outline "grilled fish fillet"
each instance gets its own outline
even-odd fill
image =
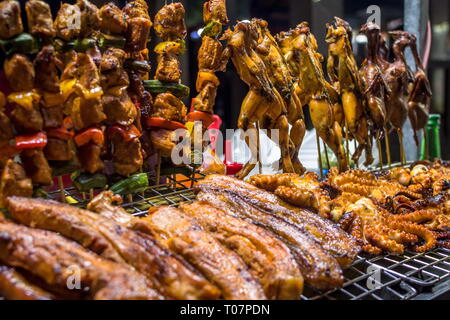
[[[34,285],[29,282],[18,272],[14,269],[9,267],[4,266],[0,266],[0,296],[1,296],[8,300],[53,300],[54,296],[50,293]]]
[[[221,191],[221,192],[208,190],[198,194],[197,199],[201,201],[205,201],[231,215],[248,221],[271,231],[287,245],[290,249],[306,282],[310,285],[318,289],[332,289],[341,287],[343,284],[343,278],[342,271],[338,263],[330,254],[325,251],[308,235],[302,230],[275,215],[270,214],[259,209],[253,206],[236,195]]]
[[[291,224],[304,231],[325,250],[331,254],[338,261],[342,268],[347,268],[354,261],[361,249],[357,240],[333,223],[333,222],[323,218],[316,214],[307,210],[295,207],[286,203],[273,194],[249,184],[231,177],[218,175],[211,175],[196,185],[197,190],[208,190],[223,191],[240,197],[240,198],[263,211],[279,217]]]
[[[88,240],[95,237],[96,242],[106,243],[111,250],[115,252],[121,259],[149,278],[155,288],[168,298],[188,300],[199,299],[217,299],[221,292],[191,267],[158,244],[153,237],[123,227],[114,222],[92,212],[54,202],[35,199],[11,197],[8,201],[8,208],[14,220],[29,226],[57,232],[78,242],[83,245],[88,244],[89,249],[97,249],[99,246],[92,245]],[[74,225],[74,231],[69,227]]]
[[[250,271],[254,273],[260,280],[269,299],[280,300],[292,300],[299,299],[303,289],[303,278],[298,268],[294,258],[285,244],[268,231],[244,220],[236,218],[212,206],[206,202],[195,202],[191,204],[183,204],[179,207],[183,212],[193,218],[202,225],[203,228],[210,233],[223,244],[240,255],[250,268]]]
[[[0,261],[14,267],[21,268],[41,279],[50,286],[65,292],[69,295],[76,293],[81,298],[90,298],[98,300],[121,300],[162,299],[161,295],[150,287],[147,278],[127,266],[106,260],[80,246],[76,243],[68,240],[52,232],[30,228],[3,221],[0,224]],[[77,277],[79,281],[80,287],[76,287]],[[75,285],[73,289],[68,289],[71,284]]]

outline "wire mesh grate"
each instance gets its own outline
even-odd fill
[[[450,279],[450,249],[438,248],[430,252],[420,254],[411,252],[407,252],[400,256],[389,255],[385,256],[371,256],[361,255],[344,273],[344,284],[341,289],[325,292],[321,292],[307,286],[300,299],[307,300],[317,300],[321,299],[336,300],[409,300],[417,296],[423,291]],[[135,194],[125,197],[123,206],[126,211],[135,216],[145,216],[150,208],[164,205],[171,206],[177,206],[181,203],[195,201],[195,194],[192,188],[194,183],[204,178],[203,174],[187,175],[176,174],[165,177],[166,184],[153,186],[144,192]],[[78,205],[83,206],[88,200],[75,190],[70,188],[65,190],[66,195],[79,201]],[[59,197],[59,190],[49,194],[55,198]]]

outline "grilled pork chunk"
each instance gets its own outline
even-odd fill
[[[151,288],[147,279],[128,266],[116,263],[103,259],[75,243],[64,238],[55,233],[21,226],[5,221],[0,221],[0,261],[6,263],[11,266],[23,269],[42,280],[48,285],[70,296],[75,295],[79,298],[91,298],[97,300],[124,300],[161,299],[161,295]],[[71,277],[76,273],[80,278],[81,289],[70,290],[67,285],[71,283]]]
[[[215,22],[219,22],[223,24],[224,25],[228,24],[229,22],[227,15],[226,4],[226,0],[210,0],[204,3],[204,5],[203,16],[205,24],[207,24],[214,21]]]
[[[81,24],[80,35],[82,37],[87,37],[98,30],[101,22],[99,14],[99,10],[96,5],[93,4],[87,0],[77,0],[76,5],[79,7],[81,15],[80,14],[81,20],[80,19]]]
[[[13,195],[27,197],[31,197],[33,193],[33,188],[31,180],[27,176],[25,171],[21,165],[17,163],[12,159],[8,159],[6,164],[2,171],[0,178],[0,208],[4,208],[6,198]]]
[[[114,3],[110,2],[111,3],[106,4],[100,8],[99,14],[101,22],[100,23],[100,29],[102,33],[114,35],[125,35],[127,30],[128,24],[123,12]]]
[[[132,266],[138,271],[147,276],[157,290],[170,299],[218,299],[219,292],[217,288],[179,259],[161,247],[151,236],[130,230],[110,220],[88,211],[54,202],[20,198],[9,198],[8,209],[15,220],[30,226],[57,232],[78,242],[84,246],[115,261],[124,261]]]
[[[18,272],[14,269],[9,267],[4,266],[0,266],[0,296],[1,296],[8,300],[53,300],[54,296],[50,293],[36,286],[31,283],[26,279]]]
[[[150,35],[150,30],[153,25],[148,12],[148,6],[145,0],[136,0],[128,3],[123,9],[128,26],[127,35],[127,44],[128,48],[132,51],[137,52],[141,51],[145,49]]]
[[[155,16],[154,27],[157,36],[165,41],[171,41],[175,40],[184,39],[187,34],[187,30],[186,25],[184,20],[185,14],[185,10],[183,5],[179,2],[175,2],[164,6]]]
[[[10,58],[5,60],[4,65],[4,72],[9,84],[13,91],[17,92],[26,91],[31,91],[34,87],[35,75],[35,71],[32,62],[25,55],[19,54],[15,54]]]
[[[183,102],[170,93],[162,93],[157,96],[154,103],[152,116],[174,121],[183,122],[186,115],[187,109]]]
[[[53,182],[52,171],[44,154],[42,149],[25,149],[21,154],[21,159],[28,176],[29,176],[34,184],[43,185],[51,185]]]
[[[250,270],[260,281],[268,298],[276,300],[298,300],[303,290],[303,278],[292,255],[286,245],[272,234],[264,229],[241,219],[236,218],[216,208],[205,202],[195,202],[191,204],[184,204],[180,207],[183,212],[196,220],[207,231],[228,248],[236,252],[246,263],[249,266]]]
[[[8,0],[0,2],[0,39],[9,39],[13,37],[18,35],[23,32],[23,26],[21,16],[20,2],[13,0]]]
[[[62,39],[68,41],[77,37],[80,35],[81,27],[81,15],[80,8],[76,5],[71,5],[67,3],[63,3],[58,11],[57,16],[54,22],[54,28],[55,26],[57,36]]]
[[[38,0],[30,0],[26,2],[25,7],[27,15],[28,24],[29,32],[34,35],[40,37],[52,38],[56,35],[56,31],[53,25],[53,22],[51,10],[49,6],[46,2]]]

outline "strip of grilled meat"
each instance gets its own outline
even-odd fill
[[[23,32],[23,26],[21,16],[20,2],[13,0],[8,0],[0,2],[0,39],[9,39],[13,37],[18,35]]]
[[[161,247],[152,236],[130,230],[121,226],[110,220],[88,211],[54,202],[20,198],[9,198],[8,208],[13,218],[23,224],[39,228],[57,232],[78,242],[84,246],[114,261],[124,261],[149,278],[156,289],[169,298],[182,299],[218,299],[219,291],[188,265]]]
[[[89,205],[89,209],[99,213],[106,218],[129,228],[148,234],[156,236],[159,241],[173,251],[180,255],[195,267],[220,288],[224,299],[264,299],[264,294],[259,284],[248,271],[243,261],[235,253],[224,247],[211,235],[204,231],[196,220],[177,209],[165,207],[160,208],[150,213],[149,217],[143,219],[135,218],[119,207],[112,205],[113,201],[120,201],[120,199],[113,196],[112,192],[104,192],[93,200]]]
[[[54,295],[36,286],[23,277],[19,272],[12,268],[0,265],[0,296],[1,296],[8,300],[54,300]]]
[[[72,296],[76,295],[80,298],[92,298],[98,300],[125,300],[148,299],[161,299],[160,295],[150,287],[146,278],[129,267],[125,265],[118,264],[101,258],[95,254],[88,251],[77,244],[60,236],[55,233],[21,226],[9,222],[4,221],[0,223],[0,260],[10,266],[24,269],[40,279],[53,288]],[[74,275],[79,276],[81,288],[70,290],[68,285]]]
[[[54,37],[56,35],[56,31],[53,25],[52,13],[50,7],[46,2],[38,0],[30,0],[26,2],[25,7],[27,15],[28,25],[29,32],[34,35],[39,37],[50,38]]]
[[[225,176],[213,175],[198,184],[196,188],[200,190],[209,189],[217,191],[224,191],[237,196],[261,210],[280,218],[302,230],[324,249],[336,258],[340,265],[344,268],[348,267],[354,260],[361,249],[356,240],[345,232],[332,222],[319,216],[307,210],[301,209],[288,204],[280,199],[274,194],[267,192],[249,184],[230,177]]]
[[[297,300],[303,291],[303,278],[297,266],[294,258],[285,244],[268,231],[244,220],[233,217],[205,202],[195,202],[191,204],[184,204],[180,207],[183,212],[196,220],[206,230],[210,233],[223,244],[240,255],[250,268],[250,271],[255,274],[262,284],[266,294],[269,299],[281,300]]]

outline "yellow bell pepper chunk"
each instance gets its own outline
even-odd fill
[[[69,79],[65,80],[60,83],[60,89],[62,93],[62,97],[64,102],[66,101],[75,90],[75,84],[77,83],[77,79],[75,78],[71,79]]]
[[[34,105],[38,103],[40,99],[40,95],[33,91],[28,91],[30,92],[17,92],[10,94],[7,98],[9,102],[17,104],[27,110],[32,110]]]

